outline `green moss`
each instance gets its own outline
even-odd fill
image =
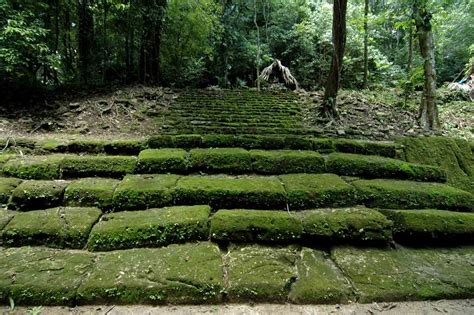
[[[296,249],[291,247],[271,247],[255,245],[249,246],[231,246],[229,253],[227,255],[228,285],[227,289],[229,302],[264,302],[268,303],[275,302],[285,302],[292,284],[298,276],[294,265],[296,261]]]
[[[105,153],[109,154],[118,155],[137,155],[146,145],[144,140],[138,139],[133,140],[120,140],[110,141],[104,144],[104,149]]]
[[[138,158],[137,171],[141,173],[164,173],[168,172],[175,173],[185,173],[187,169],[186,160],[187,152],[181,149],[146,149],[148,150],[141,151]]]
[[[311,138],[312,146],[312,150],[325,153],[332,152],[334,152],[336,148],[335,144],[333,139],[325,138]]]
[[[17,212],[7,210],[7,209],[0,208],[0,235],[1,237],[1,232],[6,225],[7,225]]]
[[[49,139],[39,140],[36,144],[36,148],[40,150],[41,151],[52,152],[56,153],[59,152],[63,152],[67,151],[68,140],[61,140],[53,138]]]
[[[11,159],[16,157],[18,155],[11,153],[0,153],[0,168],[4,164]]]
[[[85,153],[94,154],[102,153],[104,152],[104,148],[107,142],[108,141],[96,139],[78,139],[76,140],[72,140],[67,143],[66,151],[68,152],[75,153]]]
[[[97,221],[102,213],[98,208],[54,208],[51,209],[17,213],[5,228],[1,236],[3,244],[10,246],[37,245],[44,245],[50,247],[73,248],[83,248],[87,242],[88,236],[93,224]]]
[[[76,290],[90,269],[94,260],[94,256],[86,252],[79,252],[61,251],[39,247],[23,247],[17,248],[0,249],[0,301],[4,304],[9,303],[9,297],[15,302],[15,305],[73,305],[75,302]]]
[[[396,241],[411,244],[422,244],[431,243],[444,244],[450,242],[454,242],[457,244],[464,242],[471,243],[474,238],[474,213],[460,213],[448,211],[426,209],[424,210],[381,210],[383,214],[394,223],[393,233]]]
[[[441,168],[425,165],[421,165],[404,162],[399,160],[374,156],[368,156],[352,154],[338,153],[334,153],[329,155],[327,163],[328,171],[335,174],[350,176],[358,176],[370,178],[395,178],[425,181],[438,181],[442,182],[446,181],[446,174]]]
[[[10,209],[19,210],[26,210],[43,209],[55,207],[61,205],[65,188],[67,187],[68,183],[63,181],[47,181],[40,180],[36,181],[24,181],[13,190],[8,206]]]
[[[7,175],[24,179],[56,179],[60,178],[60,164],[67,155],[63,155],[57,154],[59,155],[33,156],[25,156],[12,159],[3,165],[2,172]]]
[[[292,287],[288,298],[293,302],[300,304],[320,304],[325,303],[330,304],[345,303],[349,302],[352,297],[352,289],[349,282],[338,268],[330,259],[327,254],[321,251],[307,248],[303,248],[300,255],[301,259],[297,261],[298,278]]]
[[[385,142],[365,141],[359,140],[339,139],[334,140],[336,151],[340,152],[371,155],[376,155],[393,158],[397,157],[400,147],[398,144],[390,142]]]
[[[223,289],[223,273],[219,248],[211,243],[204,242],[195,244],[173,245],[165,248],[151,249],[133,249],[100,254],[94,268],[87,279],[79,286],[77,299],[79,304],[103,303],[132,304],[183,304],[216,303],[221,302],[221,293]]]
[[[283,211],[249,210],[243,210],[220,210],[211,218],[211,238],[223,241],[262,242],[274,242],[278,243],[296,241],[301,237],[302,229],[301,222],[296,215]]]
[[[311,138],[292,135],[289,135],[285,136],[285,142],[287,146],[287,148],[291,149],[302,150],[312,150],[313,148],[313,141]]]
[[[121,177],[124,175],[129,174],[134,172],[137,162],[137,158],[130,156],[103,156],[99,155],[97,156],[71,156],[64,158],[61,164],[61,169],[63,177],[67,178],[96,176],[113,177]]]
[[[103,178],[85,178],[74,181],[66,188],[64,196],[64,203],[68,206],[89,206],[98,207],[102,209],[109,210],[112,206],[112,200],[114,191],[119,182],[118,180]]]
[[[0,177],[0,205],[2,204],[6,204],[8,201],[14,189],[22,182],[20,179],[12,178],[8,178]]]
[[[474,247],[461,247],[449,249],[415,249],[403,248],[395,250],[342,247],[332,250],[332,257],[345,274],[351,279],[361,303],[385,301],[427,300],[472,298],[474,294],[474,275],[472,271],[472,258],[474,254]]]
[[[418,182],[377,179],[373,180],[359,180],[352,183],[358,190],[361,197],[366,205],[373,207],[396,209],[411,209],[430,208],[449,209],[463,211],[472,211],[474,208],[474,195],[467,192],[444,184],[436,183],[426,183]]]
[[[220,147],[232,147],[236,146],[235,143],[235,139],[233,135],[213,134],[209,135],[203,135],[202,138],[202,146],[207,148]]]
[[[127,248],[146,247],[155,247],[184,242],[198,240],[207,240],[209,233],[208,220],[211,209],[207,206],[183,206],[158,209],[151,209],[143,211],[123,212],[109,214],[105,215],[99,223],[95,225],[91,233],[88,243],[88,248],[93,251],[114,250]]]
[[[388,220],[380,213],[374,210],[365,208],[344,208],[340,209],[323,209],[304,211],[300,213],[304,229],[303,236],[306,240],[321,242],[321,244],[334,243],[367,243],[384,242],[390,240],[392,235],[391,231],[392,223]]]
[[[176,204],[208,204],[217,209],[222,208],[237,208],[276,209],[283,208],[286,204],[286,199],[283,187],[276,177],[240,176],[242,177],[220,176],[187,176],[179,179],[176,189],[175,200]]]
[[[135,210],[166,206],[172,204],[173,198],[172,192],[177,182],[180,177],[176,175],[127,175],[118,186],[114,192],[113,201],[114,209],[119,210]]]
[[[320,207],[327,207],[350,206],[357,204],[356,195],[354,189],[339,177],[332,174],[292,174],[279,176],[287,192],[288,199],[288,203],[291,209],[296,210]]]
[[[325,162],[323,157],[319,153],[311,151],[303,151],[283,150],[275,151],[253,150],[250,153],[252,160],[252,170],[257,173],[266,174],[302,173],[317,173],[324,172],[325,168]]]
[[[464,140],[444,137],[408,137],[400,140],[404,148],[404,153],[406,161],[416,163],[437,166],[446,171],[448,183],[453,186],[463,189],[474,194],[474,158],[468,142]]]
[[[239,173],[244,173],[251,170],[251,162],[250,153],[246,150],[238,148],[216,148],[212,149],[194,149],[190,151],[188,161],[190,169],[198,171],[202,171],[208,173],[220,172]]]
[[[174,147],[174,137],[170,135],[159,135],[155,136],[152,136],[148,138],[147,142],[147,146],[150,148],[169,148]]]
[[[173,140],[175,148],[193,148],[200,147],[202,143],[202,137],[201,135],[193,134],[182,134],[180,135],[176,135]]]

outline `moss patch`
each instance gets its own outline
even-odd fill
[[[8,201],[14,189],[22,182],[20,179],[12,178],[8,178],[0,177],[0,205],[2,204],[6,204]]]
[[[389,219],[394,222],[394,226],[393,231],[395,240],[399,242],[414,244],[423,244],[427,243],[444,244],[448,242],[455,241],[458,245],[460,242],[471,243],[474,239],[474,213],[462,213],[447,211],[426,209],[424,210],[382,210],[382,212]]]
[[[464,140],[444,137],[409,137],[399,140],[404,148],[404,153],[406,161],[416,163],[438,166],[447,172],[448,183],[454,186],[465,190],[474,193],[474,158],[468,142]]]
[[[353,188],[336,175],[330,174],[292,174],[279,176],[287,192],[288,198],[288,203],[291,209],[295,210],[322,207],[352,206],[357,204],[355,192]]]
[[[92,177],[96,176],[111,177],[121,177],[124,175],[129,174],[134,172],[137,162],[137,158],[130,156],[102,156],[69,156],[64,159],[61,164],[62,175],[67,178],[82,177]]]
[[[120,182],[117,180],[105,178],[85,178],[74,181],[66,188],[64,196],[64,203],[68,206],[77,206],[98,207],[102,209],[109,210],[112,206],[113,194],[116,187]]]
[[[175,196],[175,200],[176,204],[208,204],[215,208],[234,208],[279,209],[283,208],[286,204],[285,192],[282,185],[276,177],[242,176],[241,177],[223,176],[187,176],[181,178],[177,184]]]
[[[228,298],[230,302],[285,302],[292,284],[297,279],[297,271],[295,266],[297,252],[295,248],[291,247],[270,247],[255,245],[249,246],[231,246],[230,250],[227,256],[228,272]]]
[[[360,302],[364,303],[378,301],[391,301],[441,299],[470,298],[474,297],[474,274],[472,270],[472,258],[474,254],[474,247],[463,247],[448,249],[399,249],[395,250],[354,248],[350,247],[335,248],[332,252],[332,257],[336,263],[351,280],[355,288]]]
[[[329,172],[349,176],[357,176],[369,178],[394,178],[415,180],[424,181],[438,181],[442,182],[446,181],[446,173],[438,167],[408,163],[403,161],[375,156],[368,156],[352,154],[334,153],[328,156],[327,166]]]
[[[392,223],[377,211],[365,208],[344,208],[342,209],[321,209],[301,212],[300,214],[303,224],[303,237],[308,240],[321,242],[321,245],[329,243],[338,243],[342,242],[349,243],[369,242],[369,243],[390,241],[392,235],[391,231]]]
[[[211,238],[222,241],[263,242],[274,242],[278,243],[296,241],[301,237],[302,231],[301,220],[294,214],[290,214],[284,211],[248,210],[220,210],[211,218]]]
[[[252,170],[257,173],[266,174],[302,173],[320,173],[325,171],[325,162],[323,157],[319,153],[311,151],[299,151],[285,150],[275,151],[253,150],[250,153],[252,160]]]
[[[23,247],[19,248],[0,249],[0,300],[5,304],[9,304],[9,298],[12,298],[16,305],[73,305],[75,302],[76,290],[92,266],[94,256],[86,252],[72,252],[61,250],[56,250],[38,247]]]
[[[93,224],[98,220],[101,214],[100,210],[96,208],[55,208],[51,209],[17,213],[5,228],[1,236],[3,244],[10,246],[37,245],[44,245],[50,247],[73,248],[83,248],[87,241],[88,236]]]
[[[246,150],[238,148],[217,148],[213,149],[195,149],[190,151],[189,158],[189,164],[190,168],[197,171],[210,172],[218,172],[241,173],[247,172],[251,170],[251,160],[249,152]]]
[[[23,182],[13,190],[10,200],[7,207],[14,210],[26,210],[43,209],[55,207],[61,205],[65,188],[67,187],[68,183],[64,181],[47,181],[40,180],[36,181],[27,181]]]
[[[6,153],[0,153],[0,167],[9,160],[16,157],[16,154]]]
[[[447,185],[436,183],[423,183],[419,182],[377,179],[373,180],[362,180],[354,181],[353,184],[359,191],[366,205],[373,207],[396,209],[418,209],[427,208],[448,209],[464,211],[469,211],[474,210],[474,195],[462,190]]]
[[[382,142],[368,141],[345,139],[335,139],[334,142],[336,151],[346,153],[350,153],[370,155],[377,155],[387,157],[394,158],[398,156],[401,149],[401,145],[391,142]]]
[[[108,142],[104,145],[104,149],[105,153],[115,155],[137,155],[146,145],[144,140],[137,139],[139,140],[117,140]]]
[[[137,171],[141,173],[164,173],[168,172],[175,173],[185,173],[187,169],[186,160],[187,153],[185,150],[177,149],[148,149],[140,152],[138,159]]]
[[[27,156],[11,159],[3,165],[2,170],[3,173],[9,176],[25,179],[60,179],[60,164],[66,155],[47,155],[45,156]]]
[[[172,204],[173,198],[173,190],[177,182],[180,177],[176,175],[127,175],[120,183],[115,190],[113,198],[113,207],[117,210],[135,210],[166,206]]]
[[[344,277],[342,273],[329,258],[327,254],[321,251],[307,248],[303,248],[300,255],[301,259],[297,261],[298,274],[298,278],[292,287],[289,297],[292,302],[302,304],[319,304],[326,303],[328,304],[345,303],[349,302],[352,297],[352,289],[348,280]]]
[[[3,228],[7,225],[17,212],[11,211],[4,209],[0,208],[0,235],[1,237],[1,232]]]
[[[151,209],[144,211],[122,212],[109,214],[105,215],[99,223],[95,225],[91,233],[88,243],[88,248],[92,250],[113,250],[126,248],[143,247],[155,247],[195,240],[207,240],[209,233],[208,220],[211,209],[207,206],[194,206],[184,207],[174,207],[159,209]]]
[[[97,263],[89,276],[80,286],[78,292],[78,303],[82,304],[101,303],[135,304],[145,303],[150,304],[183,304],[216,303],[221,302],[221,292],[223,288],[223,274],[219,249],[216,245],[204,242],[195,244],[173,245],[165,248],[153,249],[135,249],[99,254]]]

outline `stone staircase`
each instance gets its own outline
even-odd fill
[[[156,135],[147,139],[105,140],[82,139],[60,140],[19,139],[20,149],[0,154],[0,300],[4,303],[35,305],[128,304],[188,304],[242,302],[338,303],[462,298],[474,298],[474,194],[448,184],[451,175],[443,167],[406,162],[404,158],[406,149],[402,142],[380,142],[316,138],[309,136],[199,134]]]

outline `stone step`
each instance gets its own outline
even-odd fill
[[[11,301],[17,305],[42,305],[131,304],[211,304],[230,302],[247,303],[251,302],[315,304],[324,303],[372,302],[464,298],[472,298],[474,294],[474,276],[471,271],[474,247],[458,247],[447,249],[425,249],[403,248],[394,249],[376,248],[334,247],[328,251],[296,246],[274,247],[258,245],[240,245],[232,244],[222,252],[217,245],[208,242],[177,245],[155,249],[133,249],[99,253],[74,250],[61,250],[38,247],[0,248],[0,300],[4,303]]]
[[[374,208],[403,209],[431,208],[461,211],[474,211],[474,196],[468,192],[440,183],[380,179],[370,180],[344,179],[334,174],[291,174],[275,176],[242,175],[238,176],[224,175],[195,175],[183,176],[171,174],[147,174],[145,175],[127,175],[120,181],[108,179],[88,178],[71,181],[59,180],[27,180],[23,182],[0,177],[0,193],[10,209],[25,211],[61,206],[99,207],[105,210],[135,210],[176,205],[185,205],[208,204],[214,209],[229,208],[300,210],[316,208],[364,205]]]
[[[14,247],[26,245],[35,245],[56,248],[87,249],[91,251],[108,251],[122,249],[165,246],[173,244],[210,239],[223,244],[230,242],[274,244],[278,245],[296,243],[322,247],[339,244],[368,245],[383,245],[393,241],[410,245],[431,245],[474,244],[474,213],[463,213],[440,210],[376,210],[363,207],[316,209],[294,212],[274,210],[255,210],[243,209],[219,210],[212,215],[210,206],[180,206],[101,214],[99,208],[63,207],[23,212],[7,210],[0,210],[0,245]]]

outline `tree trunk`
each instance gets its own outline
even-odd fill
[[[257,32],[257,47],[256,66],[256,80],[257,90],[260,91],[260,29],[257,22],[257,0],[254,0],[254,22]]]
[[[106,75],[107,55],[107,21],[109,4],[108,4],[107,0],[103,0],[103,37],[102,58],[102,82],[105,83],[106,79]]]
[[[90,6],[90,0],[78,0],[77,4],[78,6],[78,41],[79,63],[79,67],[80,79],[82,83],[87,84],[89,79],[90,73],[91,53],[93,37],[93,17],[92,12]]]
[[[347,0],[334,0],[333,17],[333,28],[332,32],[333,46],[333,55],[329,75],[326,84],[324,99],[322,110],[322,114],[329,118],[334,119],[338,117],[336,100],[340,82],[340,77],[342,69],[346,40],[346,18]]]
[[[369,37],[368,30],[368,22],[369,4],[369,0],[365,0],[364,17],[364,71],[363,88],[366,89],[368,85],[368,41]]]
[[[424,86],[419,113],[419,120],[422,127],[427,130],[433,130],[438,129],[440,125],[439,121],[438,112],[436,101],[436,78],[435,57],[434,42],[431,23],[431,15],[427,10],[425,0],[417,1],[414,10],[415,16],[415,20],[421,55],[424,61]]]

